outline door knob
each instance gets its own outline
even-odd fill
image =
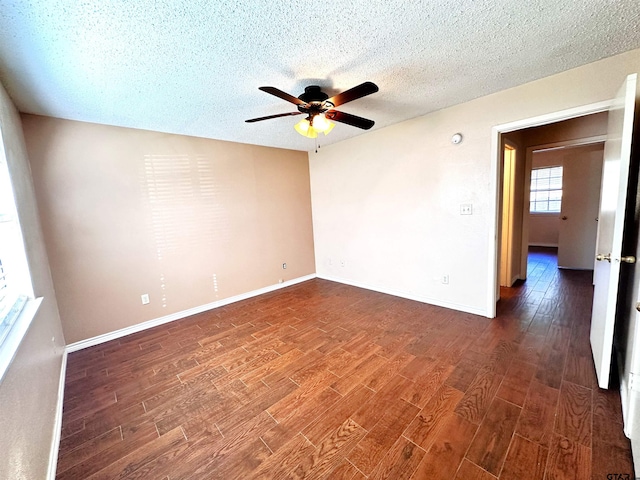
[[[632,264],[636,262],[636,258],[633,256],[624,256],[619,260],[622,262]]]
[[[601,254],[596,255],[596,259],[597,261],[601,261],[605,260],[609,262],[611,262],[611,255],[610,253],[605,255]]]
[[[562,220],[566,220],[569,218],[566,216],[562,216],[561,218]]]

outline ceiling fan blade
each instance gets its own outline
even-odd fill
[[[298,115],[302,114],[302,112],[290,112],[288,113],[284,113],[261,117],[245,120],[246,123],[251,123],[275,118],[287,116]]]
[[[347,124],[356,127],[367,130],[374,126],[375,122],[371,120],[350,114],[334,110],[330,110],[325,113],[325,118],[338,122]]]
[[[265,86],[263,87],[259,87],[259,91],[260,90],[278,97],[296,105],[306,105],[306,103],[298,98],[293,96],[274,87]]]
[[[364,82],[364,83],[345,91],[330,98],[327,101],[331,103],[335,106],[338,106],[374,93],[379,90],[378,86],[371,82]]]

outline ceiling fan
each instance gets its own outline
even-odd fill
[[[314,139],[318,132],[328,133],[334,126],[329,120],[342,123],[366,130],[370,129],[374,125],[374,121],[354,115],[334,110],[335,107],[371,94],[379,90],[378,86],[371,82],[366,82],[329,98],[327,94],[321,91],[321,87],[314,85],[306,87],[304,93],[297,97],[293,96],[274,87],[264,86],[259,89],[296,105],[299,111],[254,118],[245,121],[251,123],[274,118],[297,115],[306,114],[307,118],[296,124],[295,128],[300,134]]]

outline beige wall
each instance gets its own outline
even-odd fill
[[[559,235],[559,219],[558,214],[537,214],[529,216],[529,245],[533,246],[554,247],[558,247]]]
[[[4,88],[0,84],[0,127],[25,243],[27,257],[35,295],[43,298],[42,304],[0,385],[0,478],[20,480],[42,479],[46,478],[52,444],[55,437],[54,425],[64,341],[45,248],[39,223],[33,186],[19,116]]]
[[[603,112],[595,114],[588,115],[547,125],[525,129],[521,131],[522,135],[522,143],[526,147],[545,145],[558,142],[563,142],[588,138],[606,135],[608,112]]]
[[[554,112],[612,99],[627,75],[640,70],[640,49],[484,97],[389,127],[376,130],[325,148],[310,157],[316,263],[318,275],[480,314],[489,314],[489,296],[493,289],[489,283],[495,238],[491,227],[495,218],[494,202],[497,179],[493,178],[491,149],[492,127]],[[473,216],[460,215],[460,204],[473,203]],[[462,144],[454,145],[449,141],[455,132],[460,132],[465,136]],[[447,286],[440,281],[443,274],[448,274],[450,281]]]
[[[310,274],[315,273],[307,153],[26,115],[23,123],[64,330],[69,344],[178,312]],[[151,304],[142,305],[140,296],[149,293]]]

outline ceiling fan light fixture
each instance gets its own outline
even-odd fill
[[[317,138],[317,133],[311,124],[309,120],[305,118],[299,122],[294,126],[295,130],[300,134],[308,138]]]
[[[299,134],[308,138],[317,138],[319,131],[326,135],[334,128],[335,122],[342,123],[365,130],[368,130],[374,126],[374,121],[332,109],[335,107],[358,99],[371,94],[378,92],[378,86],[371,82],[365,82],[330,98],[318,85],[305,86],[305,92],[298,97],[293,96],[274,87],[266,86],[259,87],[260,90],[280,98],[297,106],[297,111],[271,115],[245,120],[247,124],[287,116],[304,114],[308,117],[293,126]]]
[[[312,128],[317,132],[322,132],[326,135],[334,128],[335,124],[331,122],[322,114],[319,114],[313,117],[312,124]]]

